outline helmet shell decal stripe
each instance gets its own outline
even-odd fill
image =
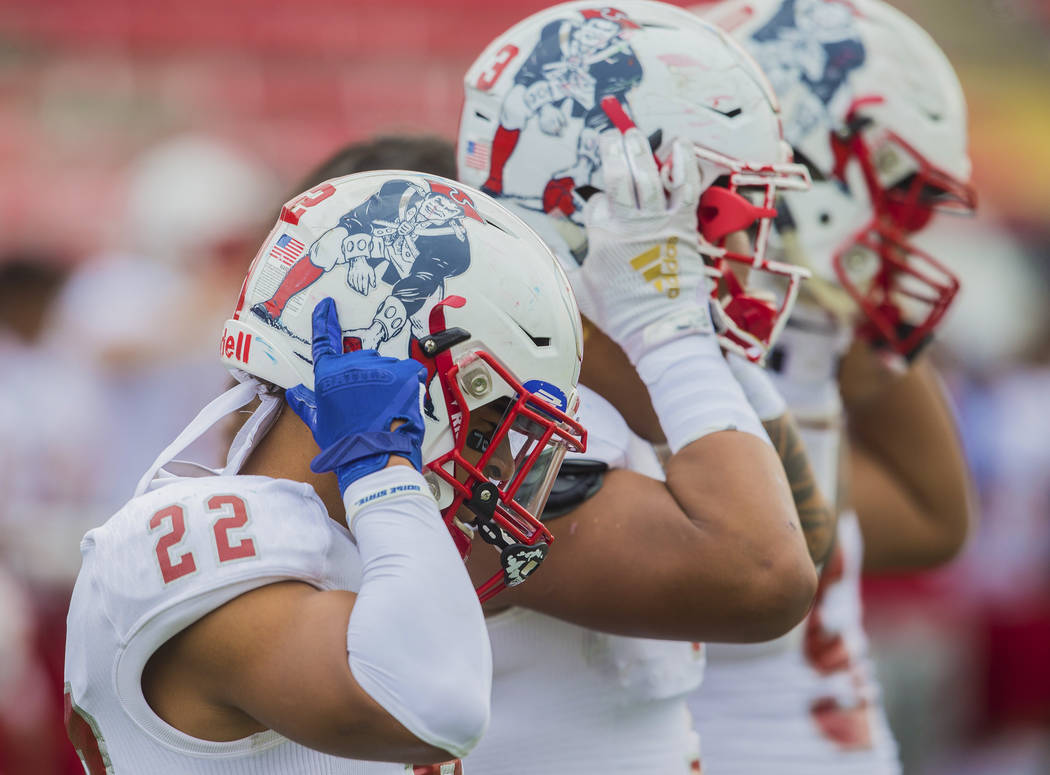
[[[523,384],[524,388],[538,397],[552,404],[562,411],[566,411],[568,404],[566,395],[560,388],[548,382],[538,379],[532,379]]]

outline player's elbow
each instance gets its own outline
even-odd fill
[[[454,670],[440,670],[430,679],[431,686],[419,694],[433,700],[418,709],[419,721],[417,735],[426,742],[447,752],[453,758],[463,757],[473,749],[486,731],[490,717],[491,682],[489,676],[477,671],[473,673]]]
[[[923,504],[917,503],[911,522],[900,521],[912,529],[899,531],[900,536],[891,543],[893,550],[892,559],[886,564],[889,569],[930,569],[949,563],[961,553],[976,521],[973,498],[961,486],[958,490],[938,499],[930,498]],[[877,569],[881,567],[869,562],[866,555],[866,568]],[[862,526],[865,514],[861,514]]]
[[[776,528],[794,523],[794,514],[778,512],[781,517],[767,523],[767,530],[758,534],[752,533],[739,543],[735,555],[737,598],[734,640],[745,642],[759,642],[779,637],[792,629],[805,617],[812,605],[817,591],[818,575],[806,543],[797,529]]]
[[[705,639],[732,642],[759,642],[774,639],[788,632],[805,617],[815,597],[818,581],[816,571],[801,541],[779,546],[750,543],[741,546],[729,565],[732,569],[722,581],[724,592],[718,634]]]
[[[482,738],[489,724],[490,714],[489,697],[487,693],[483,696],[476,694],[470,698],[463,697],[455,703],[456,707],[442,719],[444,736],[450,743],[442,747],[455,757],[462,757],[468,754]]]
[[[920,566],[928,568],[936,567],[948,563],[958,556],[966,544],[974,517],[966,506],[953,509],[945,516],[935,515],[927,519],[927,524],[931,526],[922,547],[923,560]]]
[[[818,580],[816,571],[804,546],[784,551],[757,547],[752,542],[724,555],[717,578],[708,578],[705,583],[706,593],[695,601],[695,615],[690,617],[697,629],[688,631],[689,639],[737,643],[760,642],[774,639],[788,632],[806,616],[815,598]],[[712,606],[712,591],[715,587],[718,606]]]
[[[414,662],[417,669],[410,671],[412,686],[406,688],[404,695],[410,702],[413,732],[421,739],[433,746],[447,752],[454,758],[463,757],[479,742],[489,723],[492,682],[492,659],[487,630],[472,588],[468,582],[470,615],[452,616],[442,621],[434,620],[435,628],[420,628],[417,632]],[[457,637],[449,637],[448,624],[458,622]]]
[[[781,636],[792,629],[806,616],[815,598],[818,581],[816,570],[804,549],[797,551],[782,551],[773,556],[760,557],[754,564],[745,607],[749,614],[741,633],[741,639],[747,641],[765,641]]]

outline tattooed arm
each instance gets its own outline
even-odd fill
[[[733,353],[726,356],[732,372],[761,421],[779,457],[791,489],[795,506],[810,556],[819,571],[830,554],[834,542],[837,512],[820,491],[812,466],[798,430],[797,422],[788,410],[786,403],[764,369]]]
[[[760,418],[777,451],[790,484],[810,555],[819,568],[830,554],[833,545],[837,520],[836,509],[829,505],[819,489],[794,418],[785,411],[785,406],[760,367],[743,364],[735,356],[729,359],[730,366]],[[610,400],[623,415],[634,432],[659,448],[665,440],[657,418],[651,406],[646,388],[618,346],[585,318],[584,325],[585,345],[589,354],[600,350],[602,356],[584,360],[581,381]],[[618,368],[598,368],[590,364],[605,364],[618,363]]]
[[[791,413],[786,411],[776,417],[762,422],[779,456],[790,485],[794,501],[811,559],[818,568],[822,568],[833,549],[837,519],[835,510],[827,501],[819,489],[804,445],[800,437],[797,424]]]

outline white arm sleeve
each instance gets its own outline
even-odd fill
[[[731,371],[743,390],[749,402],[763,423],[779,418],[787,411],[787,405],[765,368],[733,352],[726,354],[726,359]]]
[[[354,513],[352,526],[363,563],[362,584],[348,624],[347,643],[349,668],[360,686],[396,719],[421,740],[460,758],[472,749],[487,727],[490,706],[492,657],[486,628],[477,595],[423,477],[407,466],[393,466],[361,478],[345,490],[344,502]]]
[[[716,431],[733,430],[749,433],[770,444],[768,436],[721,353],[716,337],[712,334],[691,334],[684,337],[663,343],[645,352],[639,359],[636,367],[639,375],[647,387],[655,410],[671,450],[674,454],[691,442]]]

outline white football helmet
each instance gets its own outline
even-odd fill
[[[500,551],[504,570],[478,590],[485,600],[506,585],[520,583],[544,557],[552,536],[537,519],[566,451],[585,448],[585,432],[574,419],[578,403],[576,387],[582,356],[582,328],[574,297],[556,258],[526,224],[488,197],[448,179],[411,172],[385,171],[352,175],[328,181],[289,201],[251,266],[235,311],[222,334],[220,353],[225,365],[287,388],[302,383],[312,388],[311,315],[317,302],[330,295],[336,302],[346,349],[373,348],[387,356],[416,359],[429,370],[424,405],[425,434],[422,450],[425,473],[458,547],[465,556],[475,529]],[[505,407],[501,422],[488,434],[468,433],[471,412],[496,400]],[[492,456],[509,442],[516,468],[506,481],[491,481],[485,473]],[[466,446],[481,454],[474,464],[463,455]],[[463,506],[474,516],[464,522]]]
[[[612,8],[579,1],[554,6],[524,20],[490,43],[465,76],[466,98],[459,131],[458,164],[460,179],[497,197],[535,227],[562,260],[571,279],[588,252],[581,211],[586,197],[603,186],[598,148],[600,135],[635,123],[650,140],[659,163],[668,157],[671,140],[677,137],[693,143],[704,189],[698,212],[698,244],[717,277],[712,306],[721,329],[723,346],[760,361],[782,328],[806,270],[766,259],[766,248],[777,190],[808,188],[808,174],[803,166],[790,163],[790,150],[781,137],[777,102],[767,81],[751,58],[723,32],[675,6],[644,0],[628,0]],[[779,294],[757,297],[727,268],[733,261],[755,272],[772,273],[780,278]],[[727,235],[749,229],[751,244],[748,250],[726,248]],[[579,298],[585,314],[588,300]]]
[[[908,236],[923,228],[936,210],[972,212],[976,204],[967,151],[966,107],[960,84],[948,60],[928,34],[904,14],[880,0],[729,0],[695,9],[743,43],[767,73],[783,107],[784,130],[798,160],[809,164],[815,180],[813,190],[805,195],[786,194],[777,225],[781,246],[791,262],[812,268],[815,276],[806,288],[834,311],[858,319],[858,336],[908,359],[918,352],[944,314],[960,286],[955,276],[931,255],[912,244]]]

